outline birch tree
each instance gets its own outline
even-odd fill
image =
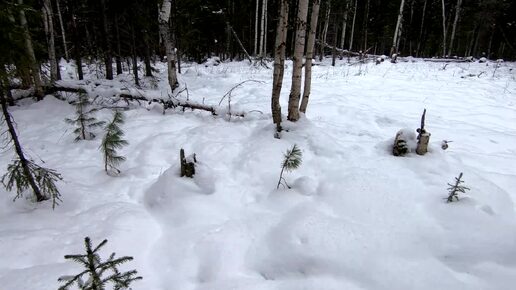
[[[418,40],[416,56],[419,56],[422,42],[423,34],[424,23],[426,10],[427,4],[427,0],[424,0],[423,8],[422,12],[420,30]]]
[[[258,39],[259,21],[259,0],[256,0],[255,15],[255,22],[254,39],[253,56],[256,56],[258,52]]]
[[[101,16],[102,24],[102,31],[104,43],[104,58],[106,69],[106,79],[111,80],[113,79],[113,70],[112,63],[113,65],[112,54],[111,41],[108,18],[107,17],[107,13],[106,0],[100,0],[100,4],[102,12],[102,18]]]
[[[308,0],[299,0],[296,23],[297,23],[294,52],[293,58],[293,62],[292,83],[288,106],[288,114],[287,119],[291,121],[297,121],[299,118],[299,106],[301,91],[301,81],[303,61],[303,54],[305,46],[306,32],[306,22],[308,10]]]
[[[326,44],[328,28],[329,24],[329,20],[331,9],[331,1],[327,1],[327,7],[324,20],[324,26],[321,35],[321,45],[320,52],[319,61],[323,61],[322,60],[324,56],[324,49]]]
[[[58,64],[56,59],[55,44],[53,17],[52,5],[50,0],[44,0],[43,3],[42,11],[44,26],[45,33],[47,42],[47,47],[49,59],[50,67],[50,80],[53,84],[58,78],[58,74],[57,72],[58,68]]]
[[[446,53],[446,48],[447,35],[446,22],[445,5],[445,1],[443,0],[441,0],[442,12],[442,19],[443,37],[443,41],[442,45],[443,49],[442,52],[442,56],[445,57]]]
[[[274,124],[276,124],[276,131],[281,132],[281,107],[279,101],[283,81],[286,46],[286,43],[288,20],[289,0],[280,0],[279,16],[276,33],[274,57],[273,87],[272,93],[271,104],[272,115]]]
[[[353,17],[352,24],[350,39],[349,45],[349,49],[351,52],[353,45],[354,33],[356,20],[357,8],[357,1],[359,0],[355,0],[354,7]]]
[[[391,50],[391,56],[395,53],[399,52],[398,51],[398,39],[401,38],[401,28],[403,17],[403,12],[405,0],[401,0],[401,2],[398,16],[395,30],[394,34],[392,47]]]
[[[456,30],[457,24],[460,16],[460,12],[462,0],[457,0],[457,2],[455,12],[455,16],[452,28],[451,37],[449,45],[448,53],[451,57],[453,46]]]
[[[346,5],[343,17],[343,22],[342,26],[343,26],[341,34],[340,44],[340,48],[343,49],[344,49],[345,40],[346,36],[347,24],[348,18],[349,6],[350,0],[346,0]]]
[[[311,92],[311,72],[315,42],[315,37],[318,19],[319,10],[320,6],[320,0],[313,0],[312,6],[312,10],[310,20],[310,28],[307,43],[306,55],[305,72],[304,87],[303,92],[303,96],[300,107],[300,112],[306,113],[306,109],[308,104],[309,97]]]
[[[69,58],[67,45],[66,38],[66,33],[64,27],[62,15],[61,11],[60,2],[62,0],[56,0],[56,4],[58,16],[58,18],[60,26],[62,40],[63,44],[63,48],[65,56],[65,58],[68,62]]]
[[[168,79],[170,87],[172,91],[179,86],[176,71],[176,63],[177,57],[175,47],[171,33],[170,24],[170,19],[172,4],[172,0],[162,0],[159,6],[159,16],[158,14],[159,30],[160,36],[165,46],[167,58],[168,74]]]

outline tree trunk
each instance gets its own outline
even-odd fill
[[[368,47],[367,48],[368,42],[368,32],[369,14],[370,4],[370,0],[367,0],[365,8],[363,23],[364,35],[364,44],[363,49],[364,53],[367,51]]]
[[[337,50],[336,51],[337,46],[337,42],[338,38],[337,39],[338,29],[337,18],[335,15],[334,19],[333,28],[333,35],[334,35],[333,39],[332,58],[332,66],[335,66],[336,62]]]
[[[5,122],[7,125],[9,134],[11,135],[11,139],[15,148],[15,151],[19,158],[21,163],[24,175],[33,191],[37,201],[39,202],[47,199],[41,192],[40,188],[37,185],[28,165],[28,162],[24,155],[14,126],[12,118],[8,111],[7,106],[6,100],[4,96],[4,89],[0,87],[0,103]]]
[[[267,45],[268,19],[268,0],[264,0],[265,5],[264,18],[265,21],[264,26],[265,31],[264,32],[264,37],[263,41],[264,43],[263,47],[262,58],[266,58],[267,54]]]
[[[60,1],[62,0],[56,0],[56,4],[60,26],[64,52],[66,61],[70,60],[69,59],[67,44],[66,39],[66,35],[63,22],[61,10],[60,5]]]
[[[273,87],[271,101],[271,107],[273,122],[276,126],[277,133],[281,131],[281,108],[279,100],[283,82],[284,68],[286,45],[286,41],[288,21],[289,0],[280,0],[280,6],[279,17],[277,27],[275,45],[275,51],[273,79]]]
[[[426,10],[427,4],[427,0],[424,1],[424,2],[422,14],[421,21],[420,30],[419,34],[418,41],[416,56],[420,56],[421,52],[421,46],[422,42],[423,34],[424,23]]]
[[[359,0],[355,0],[354,7],[354,11],[353,15],[352,26],[350,38],[349,51],[351,51],[353,46],[353,42],[354,36],[355,25],[357,10],[357,1]]]
[[[455,35],[457,25],[460,15],[461,4],[462,0],[457,0],[457,4],[456,5],[454,22],[453,23],[451,37],[449,45],[448,54],[450,57],[452,53],[452,52]]]
[[[310,95],[311,91],[311,71],[314,51],[316,31],[318,21],[318,17],[320,8],[320,0],[313,0],[311,16],[310,17],[310,28],[308,36],[307,46],[306,53],[305,74],[303,94],[302,103],[301,101],[300,110],[301,112],[306,113],[306,110]]]
[[[349,0],[346,2],[345,13],[344,11],[343,22],[343,26],[341,34],[340,47],[342,49],[344,49],[345,41],[347,26],[348,15],[349,7],[350,0]]]
[[[401,37],[401,24],[403,17],[403,12],[405,0],[401,0],[401,2],[398,16],[396,26],[394,35],[393,40],[393,42],[390,55],[392,56],[394,53],[398,53],[398,38]]]
[[[43,4],[42,11],[44,26],[45,33],[47,42],[47,47],[50,66],[50,78],[51,84],[58,80],[57,71],[58,70],[57,65],[55,46],[55,42],[53,20],[53,16],[52,5],[50,0],[44,0]]]
[[[101,7],[102,13],[102,29],[104,45],[104,55],[106,70],[106,79],[111,80],[113,79],[112,55],[111,40],[107,15],[107,8],[104,0],[100,0]]]
[[[118,15],[115,15],[114,20],[115,35],[116,41],[116,48],[117,50],[115,59],[116,65],[116,74],[119,75],[123,73],[121,57],[121,48],[120,37],[118,21]]]
[[[446,48],[447,48],[446,44],[447,38],[446,24],[445,5],[444,0],[441,0],[442,6],[442,16],[443,34],[443,42],[442,44],[443,48],[442,52],[442,56],[445,57],[446,53]]]
[[[168,80],[171,90],[174,91],[178,87],[178,83],[176,71],[176,60],[177,58],[170,27],[170,16],[171,12],[172,0],[164,0],[160,6],[159,17],[159,28],[160,36],[165,46],[166,50],[167,57],[168,75]]]
[[[329,23],[329,18],[331,10],[331,1],[327,1],[327,8],[326,10],[324,22],[324,26],[321,37],[321,40],[323,44],[320,49],[319,61],[322,61],[324,57],[324,52],[325,44],[327,39],[327,35]]]
[[[24,9],[19,9],[19,18],[22,29],[25,46],[26,51],[30,66],[31,74],[33,81],[35,89],[35,95],[37,100],[42,100],[44,96],[43,93],[42,84],[39,65],[36,60],[35,54],[29,29]],[[18,4],[23,7],[23,0],[18,0]]]
[[[299,0],[297,18],[296,39],[293,58],[293,62],[292,83],[288,106],[288,120],[296,122],[299,118],[299,106],[301,90],[301,80],[303,60],[303,54],[305,46],[306,30],[306,21],[308,9],[308,0]]]
[[[72,13],[72,19],[73,41],[73,53],[76,64],[78,76],[79,80],[83,80],[82,60],[81,55],[81,51],[80,49],[81,43],[79,34],[76,21],[75,8],[74,6],[74,10]]]
[[[135,81],[135,85],[138,87],[140,86],[139,82],[138,67],[137,57],[135,35],[134,26],[130,24],[131,41],[132,63],[133,73]]]
[[[266,17],[265,13],[266,13],[267,0],[262,0],[261,23],[260,43],[260,48],[259,53],[262,58],[264,57],[264,52],[265,48],[264,45],[265,39],[266,21]]]
[[[256,56],[258,52],[258,39],[259,21],[259,0],[256,0],[255,15],[255,24],[254,39],[253,56]]]

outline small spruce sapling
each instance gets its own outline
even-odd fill
[[[122,264],[127,262],[133,260],[133,257],[126,256],[119,258],[115,258],[115,253],[112,253],[107,260],[103,262],[99,255],[99,251],[107,242],[106,238],[99,245],[93,248],[89,237],[85,237],[85,242],[86,254],[78,255],[64,255],[65,259],[74,261],[84,266],[85,270],[74,276],[63,276],[58,279],[59,282],[64,282],[65,284],[59,287],[58,290],[69,290],[76,283],[80,290],[107,290],[106,285],[112,285],[113,290],[129,289],[130,284],[136,280],[140,280],[143,278],[137,275],[137,271],[133,270],[121,273],[117,268]]]
[[[74,103],[76,110],[76,116],[74,119],[66,118],[65,121],[70,124],[76,126],[76,129],[73,131],[76,136],[75,141],[86,140],[90,140],[95,138],[95,134],[91,131],[95,128],[103,126],[106,123],[103,121],[98,121],[94,116],[93,118],[92,113],[96,111],[96,109],[88,109],[91,104],[88,97],[86,93],[80,92],[78,100]]]
[[[290,189],[291,188],[287,183],[283,176],[284,171],[290,172],[296,169],[301,165],[302,161],[302,153],[300,149],[298,148],[296,144],[294,144],[292,148],[288,150],[287,151],[284,155],[284,159],[281,166],[281,170],[280,175],[277,186],[277,190],[279,187],[281,185]]]
[[[458,177],[455,177],[455,184],[452,184],[448,183],[449,186],[448,191],[449,189],[449,196],[446,198],[448,203],[452,201],[453,203],[454,197],[457,202],[459,200],[458,193],[465,193],[466,190],[470,190],[469,188],[462,185],[460,184],[465,182],[462,180],[463,173],[461,172]]]
[[[123,139],[124,133],[120,127],[124,122],[124,116],[120,111],[116,111],[111,122],[104,128],[106,132],[104,137],[99,148],[102,152],[104,156],[104,168],[108,175],[115,175],[121,173],[117,166],[127,159],[123,156],[117,155],[116,149],[117,150],[128,144],[128,142]]]

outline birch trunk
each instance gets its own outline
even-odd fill
[[[35,89],[35,95],[38,101],[43,98],[43,91],[39,64],[37,63],[35,55],[31,37],[24,9],[20,9],[19,14],[20,26],[22,27],[22,31],[25,44],[26,53],[29,60],[30,65],[31,75],[34,85]],[[18,0],[18,4],[23,7],[23,0]]]
[[[163,1],[159,8],[159,14],[158,18],[159,24],[159,30],[160,36],[165,46],[166,50],[168,71],[168,79],[171,90],[174,91],[174,89],[178,87],[178,84],[176,70],[176,53],[170,29],[170,18],[171,12],[172,0],[163,0]]]
[[[292,82],[291,91],[289,96],[288,109],[288,115],[287,119],[296,122],[299,118],[299,106],[301,90],[301,80],[303,60],[303,54],[305,46],[306,32],[306,23],[308,8],[308,0],[299,0],[297,15],[297,24],[293,62]]]
[[[401,0],[401,1],[397,22],[393,39],[393,42],[391,50],[391,56],[395,53],[399,52],[398,51],[398,39],[401,35],[401,24],[403,17],[403,12],[405,0]]]
[[[364,54],[366,52],[368,48],[367,46],[368,30],[369,16],[370,0],[367,0],[365,8],[364,21],[363,20],[364,34],[364,46],[363,50]]]
[[[324,50],[327,38],[327,35],[329,23],[329,18],[331,10],[331,2],[329,1],[326,3],[328,4],[327,9],[325,14],[324,25],[321,37],[321,40],[322,44],[320,50],[319,61],[323,61],[322,60],[324,56]]]
[[[64,27],[61,10],[60,5],[60,1],[62,0],[56,0],[56,4],[58,16],[59,24],[60,24],[61,34],[63,45],[64,52],[65,56],[65,58],[68,62],[69,58],[67,45],[66,38],[66,33]]]
[[[55,43],[53,21],[53,17],[52,6],[50,0],[44,0],[43,4],[42,11],[44,26],[45,33],[47,42],[47,47],[50,66],[50,78],[51,84],[58,80],[57,69],[57,64],[55,48]]]
[[[266,4],[266,0],[264,0],[262,1],[261,22],[260,43],[259,49],[259,53],[261,57],[263,57],[265,33],[265,18]]]
[[[356,17],[357,7],[357,1],[359,0],[355,0],[354,7],[354,11],[353,15],[352,26],[350,38],[349,51],[351,51],[352,50],[354,34],[355,26]]]
[[[116,74],[119,75],[123,73],[122,67],[121,54],[120,31],[119,33],[118,15],[115,15],[114,20],[116,44],[116,50],[117,48],[115,60],[116,64]]]
[[[109,28],[108,18],[106,14],[107,9],[106,5],[105,0],[100,0],[101,7],[102,13],[102,31],[105,44],[105,54],[104,58],[106,69],[106,79],[111,80],[113,79],[113,69],[112,65],[113,63],[112,56],[111,39],[110,35]]]
[[[259,0],[256,0],[255,19],[255,26],[254,43],[253,56],[256,56],[258,52],[258,39],[259,21]]]
[[[345,40],[347,27],[348,14],[349,8],[349,0],[346,2],[345,13],[344,11],[343,22],[343,26],[341,34],[340,48],[343,49],[344,49]]]
[[[80,46],[81,44],[80,37],[78,31],[76,20],[75,10],[75,6],[71,6],[73,7],[72,18],[71,16],[72,22],[72,26],[73,34],[72,32],[73,50],[73,56],[75,60],[77,69],[78,77],[79,80],[82,80],[83,78],[82,62]]]
[[[311,91],[311,72],[315,42],[315,38],[319,12],[320,6],[320,0],[313,0],[312,9],[310,20],[310,28],[308,36],[307,47],[306,52],[305,75],[304,83],[303,96],[300,107],[300,112],[306,113],[306,109]]]
[[[461,4],[462,0],[457,0],[457,2],[455,12],[455,16],[452,28],[450,43],[449,44],[448,55],[451,56],[452,52],[453,46],[456,30],[457,25],[460,15]]]
[[[280,15],[278,21],[276,34],[274,59],[273,87],[271,101],[271,106],[273,121],[276,126],[277,133],[281,131],[281,108],[279,100],[283,81],[286,44],[287,29],[288,23],[289,0],[282,0],[280,3]]]
[[[442,8],[442,16],[443,34],[443,47],[442,56],[445,57],[446,53],[446,42],[447,38],[446,23],[445,7],[445,3],[444,0],[441,0]]]
[[[268,11],[268,0],[264,0],[264,7],[265,5],[264,12],[264,35],[263,42],[264,42],[262,54],[262,58],[265,58],[267,55],[267,41],[268,17],[267,19]]]

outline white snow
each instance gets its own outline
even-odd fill
[[[281,140],[274,138],[270,110],[272,71],[262,67],[249,67],[247,62],[222,63],[217,66],[184,64],[180,82],[187,84],[190,101],[216,105],[224,94],[235,85],[247,79],[255,79],[265,83],[248,82],[232,92],[232,110],[249,112],[246,118],[232,117],[230,121],[201,111],[168,110],[164,116],[159,105],[127,110],[124,128],[129,145],[120,151],[127,158],[118,177],[107,176],[103,171],[99,139],[74,143],[73,128],[63,121],[74,113],[73,106],[50,96],[39,102],[11,108],[24,149],[35,160],[59,171],[65,179],[59,186],[64,202],[53,211],[50,203],[35,204],[25,198],[12,203],[14,195],[0,188],[0,288],[8,290],[49,290],[58,288],[57,277],[79,273],[79,266],[64,260],[63,255],[83,253],[83,237],[90,236],[95,245],[107,237],[104,258],[112,252],[135,257],[124,269],[137,269],[144,279],[134,283],[133,289],[159,290],[298,289],[513,289],[516,282],[516,165],[516,63],[501,62],[493,78],[495,66],[476,63],[427,63],[415,59],[411,62],[347,65],[345,59],[332,68],[327,60],[313,67],[312,93],[306,116],[295,124],[285,122]],[[400,128],[418,128],[423,108],[427,108],[426,129],[431,133],[430,152],[423,157],[412,153],[404,157],[392,157],[391,148],[395,134]],[[292,189],[276,189],[283,153],[296,143],[303,151],[303,162],[299,169],[284,175]],[[179,148],[197,156],[196,178],[179,178]],[[457,202],[446,204],[447,187],[461,171],[466,186],[472,189]],[[141,80],[150,95],[167,97],[165,67],[159,63],[160,81]],[[88,73],[90,92],[107,96],[107,81],[97,80],[93,67]],[[285,114],[289,90],[291,62],[287,64],[281,102]],[[117,77],[113,94],[132,86],[131,75]],[[8,150],[0,154],[0,174],[4,173],[15,152]],[[96,114],[99,119],[109,120],[111,110],[103,109]],[[67,65],[62,74],[69,79],[74,76],[73,66]],[[445,152],[441,148],[442,139],[452,141]]]

